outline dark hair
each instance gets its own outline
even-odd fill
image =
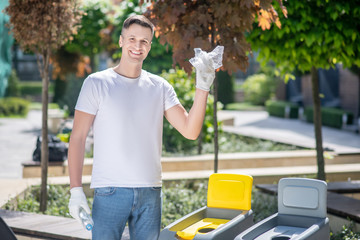
[[[154,34],[154,26],[149,19],[142,15],[134,15],[129,17],[124,21],[123,25],[123,29],[127,29],[133,24],[137,24],[139,25],[150,29],[152,34]]]

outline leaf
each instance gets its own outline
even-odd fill
[[[267,29],[270,29],[270,20],[269,13],[267,11],[261,10],[260,11],[260,15],[258,15],[258,22],[259,22],[258,26],[260,26],[263,31]]]
[[[279,19],[278,18],[275,22],[275,23],[279,29],[280,27],[281,29],[281,23]]]

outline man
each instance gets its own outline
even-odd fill
[[[189,114],[180,103],[171,85],[162,78],[142,70],[142,65],[150,50],[154,26],[145,16],[137,15],[125,20],[119,42],[122,53],[120,62],[116,67],[92,74],[84,82],[75,108],[74,123],[70,141],[68,157],[69,164],[71,196],[69,204],[70,214],[77,220],[80,206],[90,213],[82,187],[81,180],[86,137],[92,125],[94,134],[94,157],[91,187],[95,189],[92,216],[94,221],[94,225],[92,233],[93,239],[120,240],[127,221],[131,239],[142,240],[150,240],[157,239],[160,231],[161,213],[161,162],[163,115],[186,138],[195,140],[200,133],[204,118],[208,93],[215,74],[214,69],[204,66],[208,71],[197,71],[197,87],[193,105]],[[211,61],[205,57],[203,61]]]

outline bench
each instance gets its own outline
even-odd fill
[[[58,161],[48,162],[48,176],[51,177],[68,176],[68,161],[66,160],[64,161]],[[30,178],[41,177],[41,164],[40,162],[32,161],[25,161],[27,162],[22,162],[23,170],[23,178]],[[93,161],[91,158],[85,158],[84,160],[83,171],[83,175],[91,175],[92,171],[92,167]]]
[[[342,193],[360,193],[360,181],[349,181],[345,182],[328,182],[327,207],[327,212],[334,215],[344,218],[349,219],[355,222],[360,223],[360,200],[342,195]],[[277,184],[258,184],[254,186],[263,192],[270,194],[275,195],[277,194]]]
[[[16,235],[42,239],[59,240],[86,240],[91,239],[91,233],[83,228],[75,219],[56,216],[45,215],[39,214],[15,211],[0,209],[0,216],[5,222],[13,231]],[[128,229],[126,228],[123,235],[122,240],[130,240],[129,236]]]
[[[0,209],[0,215],[5,222],[13,231],[17,235],[30,237],[34,237],[50,239],[69,240],[84,240],[91,239],[91,233],[85,230],[75,219],[56,216],[52,216],[32,213],[23,212]]]

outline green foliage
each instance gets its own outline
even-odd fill
[[[167,71],[172,68],[172,47],[169,45],[164,45],[160,44],[159,39],[153,36],[153,38],[150,51],[147,57],[143,63],[143,69],[156,74],[159,74],[163,71]],[[116,24],[112,36],[112,41],[114,45],[118,46],[119,37],[120,37],[122,29],[122,25],[126,18],[132,15],[137,14],[143,14],[146,10],[146,3],[141,6],[139,4],[139,0],[130,0],[128,1],[122,1],[120,4],[120,8],[122,9],[122,13],[119,17],[115,19]],[[113,59],[121,58],[121,51],[118,47],[117,50],[112,54]]]
[[[335,108],[323,107],[321,109],[322,124],[326,126],[337,128],[341,128],[343,125],[343,114],[347,115],[347,120],[346,124],[352,124],[353,118],[353,113],[340,109]],[[306,120],[309,122],[313,122],[313,107],[307,107],[305,108],[305,112]]]
[[[22,117],[26,117],[27,114],[29,110],[29,106],[30,102],[26,100],[20,98],[12,97],[7,97],[9,98],[4,98],[0,99],[0,117],[18,117],[16,116]]]
[[[220,71],[215,74],[217,74],[218,86],[218,100],[226,107],[227,104],[234,102],[234,77],[227,72],[223,71]]]
[[[253,152],[276,151],[282,151],[295,150],[304,149],[296,146],[278,143],[267,140],[265,140],[254,138],[243,136],[237,134],[227,133],[225,132],[220,134],[219,138],[220,152],[224,153],[239,152]],[[214,150],[208,149],[211,145],[204,145],[204,151],[212,152]]]
[[[8,79],[8,84],[7,88],[5,92],[5,96],[8,97],[20,97],[21,93],[21,91],[19,83],[19,79],[15,70],[13,69]]]
[[[185,71],[180,69],[172,69],[168,72],[164,72],[160,75],[169,82],[174,88],[181,103],[188,112],[191,109],[195,95],[195,75],[194,73],[189,77]],[[167,152],[187,152],[197,145],[196,141],[189,140],[184,137],[165,119],[164,122],[164,128],[163,132],[164,136],[163,146]],[[208,98],[205,118],[202,130],[203,132],[203,142],[211,142],[212,138],[213,128],[213,97],[210,95]]]
[[[242,86],[242,88],[244,91],[244,97],[245,101],[249,102],[256,105],[264,105],[267,100],[270,99],[275,91],[276,85],[276,81],[274,81],[274,79],[267,75],[263,73],[259,73],[248,77],[245,81]]]
[[[67,86],[67,81],[62,79],[59,77],[58,76],[55,80],[54,85],[54,93],[53,102],[57,103],[61,98],[65,95]]]
[[[277,196],[273,195],[266,194],[259,191],[255,188],[254,187],[252,191],[251,204],[251,209],[253,210],[254,214],[254,223],[258,222],[273,214],[277,212]]]
[[[25,97],[28,97],[41,96],[42,92],[42,82],[40,81],[22,81],[24,82],[20,82],[21,95]],[[52,82],[50,82],[48,92],[49,90],[49,94],[53,94],[54,90],[54,86]]]
[[[258,105],[254,105],[248,102],[240,102],[242,103],[236,102],[238,103],[230,103],[225,106],[226,110],[230,110],[247,111],[261,111],[265,109],[263,107]]]
[[[68,81],[66,90],[64,96],[60,99],[58,101],[59,106],[64,109],[65,108],[69,111],[69,115],[72,116],[74,115],[75,107],[77,100],[79,94],[83,83],[84,79],[80,78],[78,78],[73,74],[69,74],[68,77],[67,81]]]
[[[290,102],[282,101],[274,101],[270,100],[266,102],[266,109],[269,114],[269,115],[279,117],[286,117],[286,108],[288,108],[290,109],[288,117],[291,118],[298,118],[298,113],[299,107],[295,104]]]
[[[293,145],[289,145],[266,140],[243,136],[236,134],[224,132],[219,133],[219,152],[223,153],[246,152],[253,152],[276,151],[285,151],[298,150],[302,150],[305,148],[298,147]],[[197,155],[197,147],[193,146],[185,151],[180,150],[176,152],[167,152],[163,151],[163,156],[172,156]],[[206,143],[202,144],[203,150],[202,154],[210,154],[214,153],[213,142]]]
[[[360,232],[355,232],[353,231],[354,227],[354,223],[352,221],[351,224],[348,226],[344,225],[342,231],[335,233],[331,233],[330,239],[333,240],[356,240],[360,239]]]
[[[48,194],[47,209],[45,214],[49,215],[58,216],[70,217],[68,210],[68,204],[70,195],[69,194],[69,186],[53,185],[48,185]],[[40,213],[40,208],[39,210],[40,202],[39,204],[40,198],[40,186],[32,186],[25,192],[24,197],[18,197],[12,202],[8,202],[4,207],[8,210],[20,211]],[[90,207],[92,206],[92,198],[88,198],[88,202]]]
[[[80,27],[77,34],[74,37],[73,41],[67,43],[65,46],[66,51],[73,53],[81,53],[82,55],[93,56],[103,51],[106,47],[106,45],[102,43],[101,32],[104,29],[108,26],[110,22],[107,15],[111,10],[111,6],[105,1],[85,1],[85,4],[82,5],[82,9],[85,13],[81,20]]]
[[[207,181],[199,181],[188,183],[182,182],[163,188],[163,196],[162,223],[162,227],[166,226],[178,219],[206,205],[207,199]]]
[[[42,91],[42,82],[40,81],[36,81],[31,82],[21,82],[20,84],[21,92],[23,96],[30,96],[41,95]]]
[[[38,102],[31,102],[30,105],[30,109],[33,110],[41,110],[42,108],[42,103]],[[48,109],[60,109],[59,105],[56,103],[49,103],[48,105]]]
[[[264,64],[273,59],[277,66],[282,68],[283,73],[291,72],[298,68],[301,72],[310,71],[312,67],[327,69],[341,62],[346,68],[355,65],[360,66],[360,33],[358,30],[360,26],[360,6],[357,0],[342,1],[342,0],[327,1],[317,0],[309,1],[289,1],[283,2],[288,11],[287,18],[279,13],[281,28],[272,27],[269,31],[262,31],[258,28],[254,28],[246,39],[251,43],[253,50],[260,50],[259,57]]]

